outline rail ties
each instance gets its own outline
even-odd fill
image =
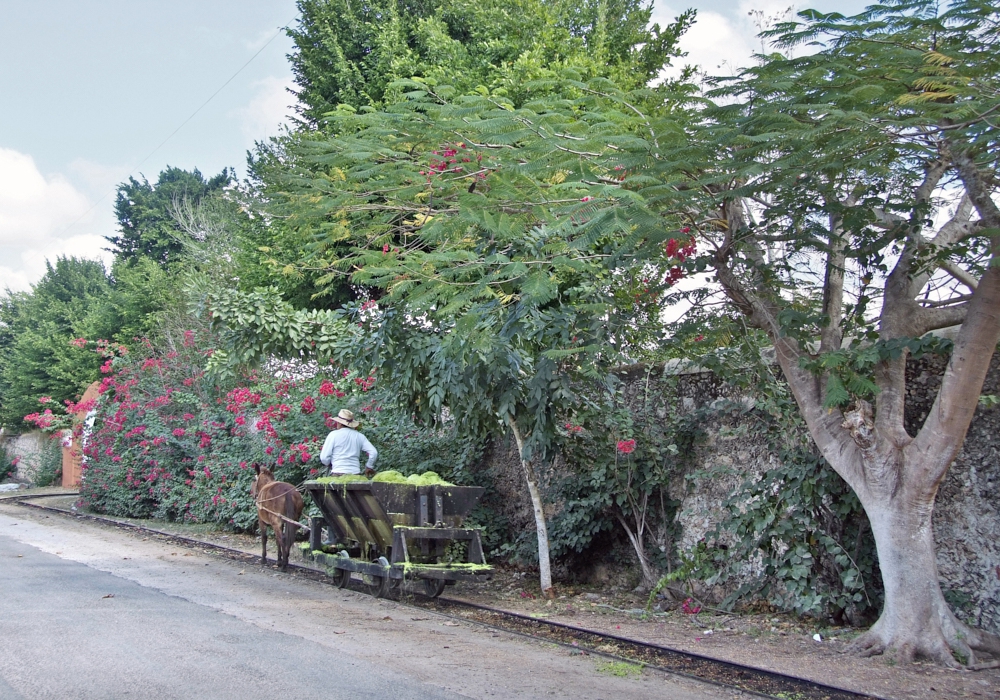
[[[433,611],[455,619],[530,638],[560,645],[572,650],[622,660],[660,671],[763,697],[774,698],[794,697],[798,700],[882,700],[877,696],[860,693],[792,676],[611,634],[450,598],[425,599],[418,595],[398,602],[415,608]],[[184,546],[210,551],[244,563],[258,556],[234,548],[88,513],[73,513],[66,510],[25,501],[72,494],[59,493],[15,496],[0,498],[0,502],[12,502],[25,507],[91,520],[123,529],[144,533]],[[316,581],[330,583],[329,577],[313,568],[289,564],[296,574]]]

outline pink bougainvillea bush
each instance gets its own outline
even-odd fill
[[[331,367],[313,368],[297,378],[283,378],[284,372],[249,373],[236,383],[221,386],[202,372],[211,338],[186,333],[182,346],[165,353],[147,344],[141,356],[113,356],[105,366],[94,426],[85,437],[82,504],[92,510],[119,516],[227,524],[239,530],[254,528],[257,514],[249,495],[254,463],[269,466],[279,479],[295,484],[324,473],[318,454],[337,412],[346,407],[362,419],[362,430],[380,450],[379,468],[411,473],[434,469],[453,482],[469,483],[468,467],[479,457],[477,441],[459,436],[454,427],[417,427],[406,412],[387,401],[375,378]]]

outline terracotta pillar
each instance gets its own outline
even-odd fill
[[[66,429],[61,436],[62,452],[62,487],[74,487],[79,486],[81,473],[81,463],[79,451],[76,446],[72,431]]]
[[[74,415],[74,430],[67,436],[63,436],[63,454],[62,487],[74,488],[79,486],[81,482],[82,450],[82,434],[88,411],[80,411]],[[94,382],[87,389],[80,400],[81,404],[96,400],[99,396],[100,382]]]

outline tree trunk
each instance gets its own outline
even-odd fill
[[[554,598],[554,591],[552,586],[549,543],[542,501],[537,485],[537,479],[532,465],[529,460],[524,459],[524,446],[523,439],[514,419],[510,418],[508,423],[513,433],[524,472],[535,519],[538,547],[538,554],[541,591],[545,597],[550,599]]]
[[[657,584],[659,579],[649,561],[648,555],[645,550],[644,537],[644,528],[637,527],[635,532],[632,531],[623,515],[616,510],[615,515],[625,531],[637,555],[641,568],[643,583],[643,588],[648,591],[653,589]]]
[[[965,625],[957,619],[944,599],[939,582],[932,525],[933,498],[909,499],[904,492],[899,494],[889,506],[866,508],[874,535],[885,592],[885,603],[878,621],[865,633],[853,642],[851,648],[866,655],[887,654],[902,662],[910,662],[921,656],[952,667],[957,666],[956,657],[964,664],[976,664],[976,650],[1000,655],[1000,638]]]

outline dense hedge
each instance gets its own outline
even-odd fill
[[[155,517],[181,521],[221,523],[243,531],[254,527],[257,516],[248,492],[255,462],[270,467],[279,479],[295,484],[322,472],[318,454],[338,409],[349,408],[362,418],[362,429],[380,451],[378,467],[408,473],[436,470],[452,482],[469,483],[469,467],[478,457],[477,441],[459,437],[453,426],[418,426],[378,388],[375,376],[358,376],[332,367],[297,367],[294,377],[287,368],[244,376],[239,384],[219,385],[201,371],[207,352],[194,332],[187,332],[180,347],[165,353],[147,345],[142,357],[112,357],[106,364],[93,427],[86,438],[82,504],[95,511],[125,517]]]

